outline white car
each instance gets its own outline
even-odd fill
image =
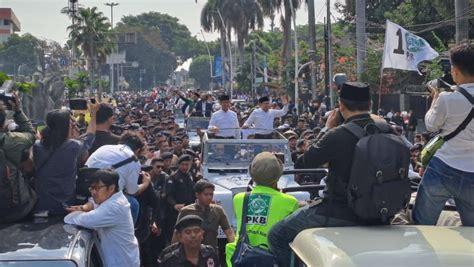
[[[293,170],[293,164],[288,146],[288,140],[282,137],[281,139],[210,139],[205,132],[202,142],[202,165],[201,165],[203,177],[215,185],[214,200],[223,207],[229,218],[232,227],[235,231],[237,225],[233,205],[233,198],[235,194],[246,191],[251,180],[248,170],[249,166],[255,155],[261,152],[266,151],[276,153],[282,161],[284,166],[284,170]],[[305,201],[310,199],[310,194],[306,192],[294,190],[294,188],[300,186],[294,179],[294,175],[283,175],[278,182],[278,188],[292,188],[291,194],[301,201]],[[221,229],[219,232],[219,238],[226,238]]]
[[[474,266],[474,229],[470,227],[457,227],[435,226],[394,225],[390,226],[340,227],[316,228],[301,231],[290,245],[292,252],[292,267],[373,267],[377,266],[402,267],[433,267]]]

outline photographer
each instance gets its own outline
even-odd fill
[[[38,203],[35,208],[36,212],[47,211],[51,214],[64,214],[63,204],[71,205],[75,204],[75,192],[77,173],[77,167],[83,164],[88,156],[88,152],[94,141],[95,137],[97,104],[90,104],[89,109],[91,116],[91,120],[86,133],[83,137],[79,138],[79,131],[76,123],[69,110],[63,109],[52,110],[47,113],[46,120],[46,127],[41,133],[41,140],[37,141],[33,147],[33,158],[35,166],[35,188],[38,195]]]
[[[451,92],[439,92],[438,88],[431,87],[432,101],[431,107],[425,116],[425,124],[429,131],[441,131],[441,135],[445,138],[456,130],[466,120],[468,126],[443,144],[436,152],[427,167],[421,183],[419,187],[413,212],[413,220],[417,224],[435,225],[446,202],[449,198],[454,198],[463,226],[474,226],[474,199],[472,195],[472,188],[474,188],[474,125],[472,121],[474,100],[474,46],[467,44],[462,44],[450,49],[451,73],[454,81],[458,86],[458,90]],[[465,92],[461,93],[463,87]]]
[[[8,223],[19,220],[26,216],[34,207],[36,200],[36,195],[31,189],[27,181],[24,180],[19,166],[21,163],[23,152],[31,147],[35,140],[35,131],[30,121],[21,110],[20,101],[19,97],[13,93],[14,100],[8,102],[14,113],[13,117],[14,121],[18,126],[15,132],[10,132],[4,127],[7,115],[6,110],[6,103],[0,99],[0,183],[3,184],[7,180],[14,184],[11,186],[0,186],[0,223]],[[15,198],[8,197],[12,195],[17,197]]]
[[[100,147],[104,145],[114,145],[118,144],[120,137],[110,132],[111,127],[114,123],[114,112],[113,107],[105,103],[100,103],[99,106],[96,117],[96,137],[92,147],[89,151],[90,155],[94,152]]]

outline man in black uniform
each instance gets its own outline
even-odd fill
[[[189,172],[191,167],[192,161],[191,157],[189,155],[185,154],[178,159],[178,169],[168,179],[166,183],[165,198],[168,205],[167,206],[168,213],[166,217],[165,236],[169,242],[171,241],[173,230],[179,211],[185,206],[195,202],[194,183],[191,175]]]
[[[178,221],[175,227],[179,242],[172,245],[164,249],[159,258],[158,261],[160,267],[206,267],[219,267],[220,265],[218,256],[214,249],[210,246],[204,245],[202,243],[204,232],[202,225],[203,221],[198,215],[186,215]]]
[[[172,169],[171,171],[173,156],[174,155],[170,152],[165,152],[161,154],[160,157],[163,161],[163,164],[162,171],[169,175],[171,175]]]
[[[114,123],[114,112],[113,107],[105,103],[101,103],[97,112],[96,117],[96,122],[97,126],[94,143],[89,151],[90,155],[103,145],[114,145],[118,144],[120,137],[110,132],[111,127]]]
[[[360,221],[348,205],[347,196],[347,185],[349,180],[355,146],[359,139],[340,125],[343,119],[344,123],[353,122],[363,127],[373,121],[369,113],[371,105],[369,86],[363,83],[353,82],[355,83],[344,83],[340,92],[340,108],[335,110],[330,114],[325,127],[322,132],[328,131],[302,155],[298,159],[295,168],[316,168],[326,163],[330,164],[326,182],[328,195],[309,207],[303,207],[273,227],[269,235],[269,240],[271,251],[278,259],[280,266],[289,266],[290,260],[290,250],[289,245],[300,231],[310,228],[328,226],[350,226],[367,223]]]

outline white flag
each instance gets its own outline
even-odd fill
[[[388,68],[417,71],[421,74],[418,69],[417,65],[422,61],[431,60],[439,56],[439,54],[431,47],[427,41],[422,38],[411,33],[400,26],[388,20],[387,20],[386,25],[385,42],[384,49],[383,64],[382,68]]]

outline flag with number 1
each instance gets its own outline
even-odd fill
[[[387,68],[417,71],[421,74],[418,69],[417,65],[421,62],[427,60],[431,60],[439,56],[439,55],[429,44],[426,40],[406,30],[400,26],[388,20],[386,21],[386,27],[383,62],[382,68]]]

